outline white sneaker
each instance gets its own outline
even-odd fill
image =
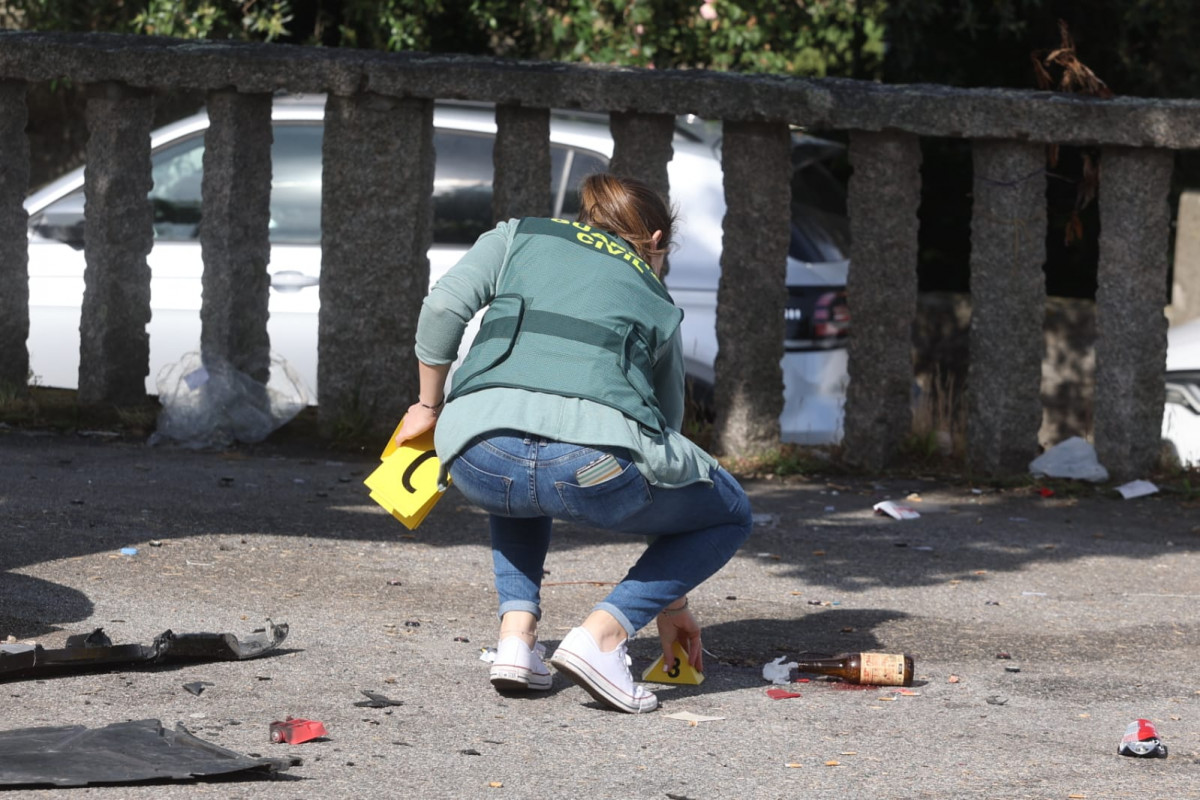
[[[658,705],[656,695],[634,683],[628,667],[625,641],[609,653],[602,652],[589,632],[581,627],[576,627],[563,639],[552,658],[550,663],[566,675],[598,701],[614,709],[628,713],[641,713],[654,710]]]
[[[520,636],[510,636],[501,640],[497,646],[495,659],[490,670],[490,679],[493,686],[499,691],[547,690],[551,688],[553,678],[540,657],[544,650],[539,644],[536,649],[528,647]]]

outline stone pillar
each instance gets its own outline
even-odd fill
[[[1041,382],[1044,351],[1046,202],[1045,146],[1011,141],[976,140],[973,144],[973,191],[971,277],[972,316],[969,339],[968,396],[968,452],[971,468],[988,475],[1024,473],[1038,453],[1038,433],[1042,419]]]
[[[780,433],[779,417],[784,406],[781,362],[785,332],[786,269],[790,230],[790,134],[785,123],[729,122],[725,124],[722,160],[726,212],[723,223],[723,240],[716,320],[718,351],[715,366],[714,398],[717,411],[713,440],[714,450],[725,455],[752,456],[779,446]]]
[[[609,169],[613,174],[637,179],[646,184],[670,203],[670,189],[667,164],[673,159],[674,116],[667,114],[644,114],[633,112],[615,112],[610,115],[610,128],[614,142],[614,152]],[[662,276],[665,282],[670,272],[669,254],[663,264]]]
[[[1094,420],[1096,454],[1114,479],[1123,480],[1146,477],[1158,464],[1161,448],[1161,427],[1165,394],[1164,379],[1167,325],[1165,315],[1170,211],[1167,201],[1175,155],[1165,150],[1109,147],[1102,150],[1099,196],[1101,226],[1096,313],[1096,378]]]
[[[231,90],[208,92],[207,103],[210,125],[205,135],[202,194],[203,204],[200,238],[204,265],[201,315],[201,348],[203,359],[217,357],[265,385],[270,372],[270,345],[267,333],[269,282],[267,267],[270,255],[269,230],[271,177],[271,96],[267,94],[240,94]]]
[[[90,87],[85,111],[89,136],[86,152],[85,199],[87,214],[85,238],[85,284],[80,327],[80,366],[78,398],[82,405],[129,405],[145,402],[145,378],[149,370],[150,271],[146,257],[153,245],[153,214],[147,195],[152,186],[149,136],[153,122],[153,101],[149,92],[115,83],[100,83]]]
[[[24,81],[0,81],[0,388],[24,392],[29,380],[29,357],[27,343],[29,328],[29,313],[27,215],[23,207],[24,197],[28,189],[30,169],[30,149],[25,129],[27,122],[26,94],[27,86]]]
[[[645,183],[665,198],[669,197],[670,190],[667,165],[673,157],[674,117],[668,114],[644,114],[633,112],[615,112],[610,115],[610,128],[614,142],[614,152],[610,167],[612,173],[621,176],[634,178]]]
[[[844,458],[850,463],[878,471],[893,457],[912,430],[911,398],[914,373],[912,356],[913,328],[917,312],[917,256],[919,220],[921,151],[918,137],[909,134],[855,132],[851,135],[849,156],[853,171],[849,185],[848,206],[852,242],[847,294],[851,317],[851,332],[848,345],[848,382],[844,426]]]
[[[432,101],[412,98],[399,99],[369,93],[348,97],[329,95],[326,105],[323,157],[322,236],[318,365],[319,427],[326,437],[341,432],[390,432],[409,405],[417,398],[418,383],[413,344],[421,303],[428,290],[430,265],[427,254],[432,238],[432,195],[434,163]]]
[[[499,104],[496,108],[497,134],[493,151],[494,172],[492,205],[494,222],[527,216],[547,217],[552,213],[550,192],[551,166],[549,139],[549,110]]]

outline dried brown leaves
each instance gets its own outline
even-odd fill
[[[1051,51],[1036,51],[1031,55],[1038,87],[1042,89],[1085,94],[1106,99],[1112,98],[1114,94],[1105,83],[1093,71],[1080,61],[1077,55],[1074,41],[1064,20],[1059,20],[1060,47]],[[1051,71],[1058,73],[1057,81]]]
[[[1037,85],[1040,89],[1088,95],[1109,100],[1114,94],[1107,84],[1078,58],[1074,40],[1065,21],[1059,19],[1060,46],[1052,51],[1035,51],[1031,55]],[[1064,240],[1069,245],[1084,238],[1084,227],[1080,212],[1094,201],[1098,193],[1099,169],[1095,158],[1090,152],[1081,153],[1082,173],[1079,179],[1074,206],[1064,227]],[[1050,145],[1047,149],[1047,157],[1050,168],[1058,166],[1059,145]]]

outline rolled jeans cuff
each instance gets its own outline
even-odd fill
[[[503,615],[509,612],[527,612],[533,614],[536,620],[540,621],[541,613],[538,604],[530,601],[520,600],[513,600],[502,603],[499,607],[498,612],[498,617],[502,619]]]
[[[614,617],[623,628],[629,638],[633,638],[638,629],[634,626],[623,612],[613,604],[606,602],[601,602],[594,607],[592,611],[604,611]]]

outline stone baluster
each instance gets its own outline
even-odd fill
[[[1102,149],[1100,165],[1099,206],[1101,224],[1096,311],[1097,333],[1094,414],[1095,445],[1099,459],[1114,479],[1144,478],[1158,465],[1161,444],[1167,321],[1163,311],[1167,301],[1168,247],[1170,231],[1170,209],[1167,201],[1175,155],[1169,150],[1110,147]]]
[[[670,203],[670,185],[667,166],[673,157],[674,117],[668,114],[645,114],[633,112],[615,112],[610,115],[610,129],[614,143],[614,153],[609,168],[612,173],[641,180]],[[662,276],[666,280],[670,269],[669,254],[664,262]]]
[[[972,312],[969,337],[968,396],[968,449],[971,468],[986,475],[1000,475],[1027,472],[1029,462],[1038,455],[1038,433],[1042,419],[1041,379],[1045,346],[1044,331],[1046,292],[1044,275],[1046,224],[1045,146],[1014,141],[978,140],[972,143],[974,168],[970,278]]]
[[[876,471],[888,462],[912,430],[911,396],[913,379],[912,328],[917,308],[917,258],[921,152],[918,138],[912,134],[853,132],[848,153],[854,171],[849,184],[848,211],[851,227],[851,254],[847,291],[851,322],[848,349],[848,381],[844,423],[844,451],[847,461]]]
[[[201,315],[201,349],[205,361],[216,356],[265,385],[269,377],[270,345],[267,332],[270,246],[269,237],[271,178],[271,96],[267,94],[241,94],[227,89],[208,93],[207,103],[210,125],[206,133],[203,165],[201,245],[204,265]]]
[[[111,82],[92,84],[87,97],[86,116],[89,137],[86,152],[85,189],[86,212],[84,293],[80,327],[80,358],[78,398],[82,405],[134,405],[145,401],[145,379],[149,371],[150,271],[146,258],[153,245],[153,214],[147,195],[153,185],[150,156],[150,134],[153,122],[153,101],[150,92]]]
[[[492,205],[494,221],[531,216],[547,217],[552,213],[550,192],[551,166],[549,139],[549,109],[529,108],[503,104],[496,107],[497,134],[493,152],[494,173]]]
[[[352,96],[329,95],[326,106],[323,160],[322,237],[318,366],[319,426],[324,436],[369,430],[390,431],[417,395],[418,384],[413,342],[422,301],[428,290],[430,266],[427,254],[432,240],[433,138],[433,101],[365,93]]]
[[[669,197],[670,190],[667,166],[673,157],[674,116],[667,114],[647,114],[632,112],[613,112],[610,116],[610,128],[614,143],[614,152],[609,171],[617,175],[638,179],[665,198]]]
[[[26,232],[28,220],[23,207],[24,196],[28,188],[30,169],[30,149],[25,129],[28,121],[26,102],[27,85],[24,81],[0,80],[0,388],[24,391],[29,379],[29,357],[26,342],[29,330],[28,247]]]
[[[780,364],[783,354],[787,254],[790,234],[790,134],[785,123],[726,122],[722,150],[723,181],[727,208],[723,224],[723,243],[716,318],[717,348],[714,394],[717,413],[712,447],[720,453],[754,456],[778,447],[780,435],[779,417],[783,407],[783,378]]]

